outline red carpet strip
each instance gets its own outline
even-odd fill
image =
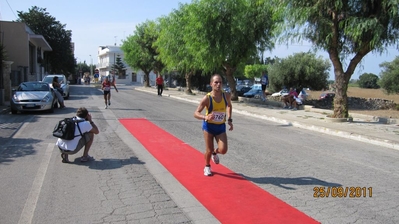
[[[151,122],[145,119],[120,119],[121,123],[170,173],[222,223],[310,223],[318,223],[317,221],[260,188],[254,184],[220,164],[216,165],[211,162],[212,170],[215,176],[209,177],[203,175],[204,161],[203,154],[157,126]],[[203,138],[202,134],[199,138]]]

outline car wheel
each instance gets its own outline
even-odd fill
[[[18,111],[13,109],[11,109],[11,113],[13,114],[17,114]]]

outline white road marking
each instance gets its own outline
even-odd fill
[[[34,180],[28,197],[23,210],[20,217],[18,224],[28,224],[32,223],[32,221],[36,207],[38,199],[40,195],[41,190],[51,157],[52,153],[54,149],[54,143],[50,143],[52,144],[48,144],[48,146],[46,150],[41,163],[38,170]]]

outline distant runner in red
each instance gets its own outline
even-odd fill
[[[157,78],[156,79],[156,83],[158,92],[158,96],[162,96],[163,90],[163,85],[164,81],[161,75],[159,74]]]
[[[204,154],[205,161],[204,176],[212,176],[210,163],[211,157],[214,164],[219,164],[219,160],[218,153],[225,154],[228,149],[226,129],[225,123],[227,119],[230,128],[228,129],[232,132],[233,128],[231,94],[223,91],[222,86],[222,77],[218,74],[216,74],[211,77],[210,84],[212,88],[211,92],[204,96],[194,114],[195,118],[203,120],[203,124],[202,127],[204,135],[206,150]],[[213,140],[216,139],[217,147],[215,150]],[[201,113],[204,108],[206,108],[206,112],[204,116]]]
[[[111,104],[110,100],[111,98],[111,86],[114,86],[115,89],[118,93],[118,90],[115,85],[111,82],[109,81],[109,77],[107,76],[106,75],[105,79],[102,84],[102,89],[104,93],[105,107],[106,110]]]

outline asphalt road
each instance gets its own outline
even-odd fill
[[[163,176],[167,176],[150,156],[144,152],[143,147],[128,136],[118,122],[117,118],[133,118],[144,117],[201,152],[204,148],[200,122],[192,117],[197,105],[187,102],[134,90],[134,86],[118,86],[119,93],[113,91],[111,108],[105,111],[100,90],[86,86],[71,86],[71,97],[66,102],[67,109],[58,110],[53,114],[40,113],[12,115],[0,115],[1,139],[0,156],[0,182],[2,202],[0,206],[0,223],[161,223],[208,223],[217,222],[178,184],[179,193],[176,193],[176,186]],[[234,114],[234,131],[228,132],[229,152],[220,158],[222,164],[272,194],[322,223],[399,223],[398,207],[399,203],[398,179],[399,153],[395,150],[309,131],[254,118],[249,115]],[[54,146],[55,139],[51,134],[55,122],[66,116],[72,116],[79,106],[85,106],[90,110],[101,133],[97,135],[91,153],[97,160],[91,163],[61,164],[59,153]],[[199,167],[197,172],[203,172],[203,167]],[[328,192],[328,198],[322,191]]]

